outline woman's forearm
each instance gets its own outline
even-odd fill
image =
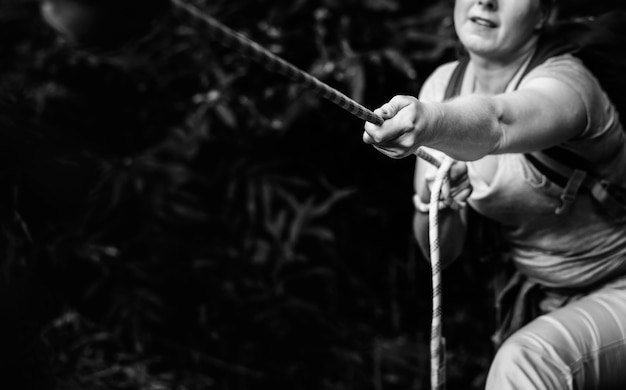
[[[487,96],[473,95],[466,97],[462,97],[443,103],[424,103],[425,116],[421,122],[418,118],[416,131],[421,132],[423,139],[422,144],[444,152],[454,159],[462,161],[471,161],[476,160],[498,149],[504,135],[501,110],[497,99]]]

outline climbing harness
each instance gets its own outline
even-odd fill
[[[359,118],[368,122],[380,125],[384,124],[384,119],[347,96],[284,60],[243,35],[229,28],[196,7],[186,3],[182,0],[171,0],[175,7],[204,22],[214,40],[226,47],[237,51],[259,63],[272,72],[278,73],[313,90],[317,94],[323,97]],[[448,176],[453,161],[447,157],[442,162],[421,148],[417,148],[415,155],[438,168],[437,175],[431,191],[431,198],[429,214],[432,280],[433,296],[431,342],[431,389],[436,390],[443,390],[445,385],[445,371],[444,342],[441,329],[441,268],[439,257],[438,211],[440,202],[441,190]]]

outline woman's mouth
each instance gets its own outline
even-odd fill
[[[486,27],[493,28],[497,27],[496,23],[487,19],[482,18],[478,17],[471,17],[470,20],[474,23],[478,25]]]

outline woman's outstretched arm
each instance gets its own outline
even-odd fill
[[[441,151],[455,159],[463,161],[474,161],[488,154],[537,151],[570,139],[583,131],[587,124],[587,112],[582,99],[575,90],[560,80],[545,77],[531,80],[521,89],[514,92],[491,96],[474,94],[460,97],[446,102],[422,102],[411,96],[396,96],[374,112],[386,119],[381,126],[365,123],[364,142],[372,145],[385,154],[394,158],[401,158],[412,154],[418,147],[427,146]]]

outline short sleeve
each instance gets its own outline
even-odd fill
[[[580,97],[585,107],[587,119],[587,126],[579,138],[597,137],[601,133],[608,130],[607,124],[615,121],[616,111],[609,99],[601,87],[597,79],[593,75],[582,63],[579,59],[571,55],[562,55],[550,59],[540,66],[534,69],[525,77],[520,86],[521,89],[528,80],[546,77],[556,79],[566,84],[575,91]]]

